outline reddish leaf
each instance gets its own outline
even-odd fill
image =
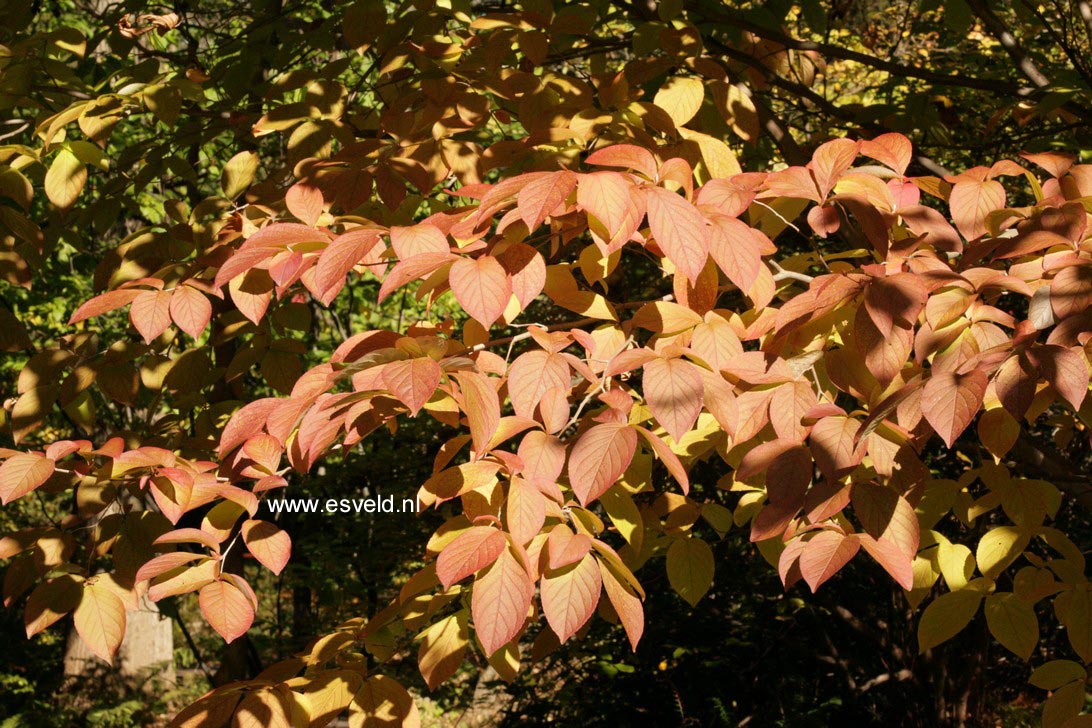
[[[684,494],[689,493],[689,481],[687,473],[682,463],[666,442],[654,433],[643,427],[634,427],[638,433],[648,441],[657,457],[661,460],[673,477],[679,484]]]
[[[860,548],[860,544],[855,535],[848,535],[832,530],[823,530],[806,542],[799,556],[800,573],[813,592],[829,579],[851,560]]]
[[[625,472],[634,456],[637,440],[637,433],[631,426],[617,423],[601,423],[590,428],[582,434],[573,447],[568,461],[568,473],[570,484],[580,503],[585,506],[597,499]]]
[[[983,399],[989,380],[986,374],[977,369],[964,374],[947,371],[938,372],[934,370],[925,384],[921,401],[922,415],[950,448],[958,437],[973,420],[982,404]]]
[[[856,436],[861,423],[854,419],[842,416],[831,416],[819,420],[812,428],[809,440],[809,446],[816,463],[823,475],[830,479],[840,478],[853,470],[861,461],[864,452],[856,447]]]
[[[16,453],[0,464],[0,500],[5,505],[39,487],[49,479],[55,470],[55,462],[48,458],[31,453]]]
[[[540,489],[519,477],[514,477],[510,480],[508,495],[505,505],[506,525],[513,538],[519,545],[525,545],[540,532],[546,518],[546,499]]]
[[[486,656],[490,657],[518,635],[526,620],[534,592],[534,585],[526,569],[512,554],[509,549],[505,549],[485,573],[475,580],[472,597],[472,614],[476,632]]]
[[[484,453],[485,447],[497,430],[500,420],[500,402],[492,379],[483,374],[472,372],[462,372],[456,376],[462,391],[462,408],[467,417],[471,433],[473,446],[479,456]]]
[[[507,306],[512,293],[512,283],[507,273],[495,257],[482,256],[478,258],[461,258],[452,265],[449,275],[450,286],[457,301],[469,314],[485,328],[489,328],[503,313]]]
[[[883,337],[890,337],[892,328],[898,325],[905,329],[914,325],[928,297],[928,292],[921,277],[912,273],[901,273],[893,276],[873,279],[866,289],[864,303],[869,315]]]
[[[280,574],[283,569],[290,559],[292,546],[291,540],[288,534],[270,522],[260,520],[250,519],[243,523],[241,531],[245,544],[252,555],[263,565],[275,574]]]
[[[357,228],[341,235],[332,242],[321,254],[315,268],[313,286],[319,293],[319,299],[328,306],[343,286],[347,275],[379,243],[379,232],[373,229]]]
[[[525,223],[529,231],[533,232],[543,221],[558,209],[575,189],[578,177],[574,172],[563,170],[532,179],[517,195],[517,205],[521,218]]]
[[[1034,347],[1028,351],[1028,358],[1038,369],[1041,376],[1078,412],[1088,392],[1089,376],[1087,361],[1082,349],[1071,349],[1055,345],[1046,345],[1039,347]]]
[[[405,260],[417,255],[430,253],[439,254],[446,254],[451,252],[447,237],[441,230],[434,225],[427,223],[422,223],[408,227],[393,226],[390,230],[391,245],[400,260]]]
[[[507,248],[497,257],[511,278],[512,292],[516,297],[522,309],[526,309],[535,298],[543,291],[547,278],[546,264],[542,256],[536,249],[524,243],[515,243]]]
[[[613,172],[598,172],[580,176],[577,192],[577,201],[589,217],[589,227],[607,254],[617,251],[626,244],[638,229],[644,210],[637,202],[639,198],[633,185],[623,175]]]
[[[812,161],[808,165],[813,173],[821,194],[824,198],[833,189],[839,178],[854,162],[860,149],[860,142],[853,141],[848,139],[835,139],[819,146],[814,153]]]
[[[566,445],[556,437],[535,429],[524,436],[518,450],[518,455],[523,462],[522,476],[528,481],[541,489],[556,490],[556,483],[565,466]]]
[[[655,358],[644,365],[643,387],[646,400],[652,413],[677,443],[689,431],[697,419],[702,407],[703,380],[696,366],[686,360]]]
[[[912,146],[910,140],[902,134],[892,133],[888,133],[875,136],[872,140],[861,142],[861,153],[884,164],[900,175],[904,174],[912,159]]]
[[[640,598],[629,584],[614,575],[609,565],[604,565],[601,569],[601,576],[604,590],[624,629],[632,649],[635,651],[644,630],[644,613]]]
[[[990,212],[1004,208],[1006,199],[1005,191],[1001,184],[995,180],[965,180],[956,183],[953,187],[949,199],[952,218],[961,234],[968,240],[973,240],[982,236],[988,231],[986,219]]]
[[[69,325],[115,310],[131,303],[142,291],[138,289],[122,289],[107,292],[94,297],[78,307],[69,320]]]
[[[207,297],[192,287],[183,285],[176,288],[170,299],[169,309],[171,319],[184,331],[194,338],[198,338],[207,326],[212,314],[212,307]]]
[[[430,357],[426,356],[399,361],[391,362],[383,366],[382,379],[391,394],[408,407],[412,416],[416,416],[438,387],[442,377],[440,364]]]
[[[751,228],[738,219],[721,216],[714,219],[709,231],[709,249],[713,259],[733,284],[745,292],[750,290],[759,274],[762,254],[761,240]]]
[[[528,418],[534,418],[537,405],[547,390],[555,388],[570,389],[572,385],[569,367],[563,355],[540,350],[532,350],[521,355],[509,366],[508,381],[508,389],[514,411],[517,415]]]
[[[169,291],[142,291],[133,300],[129,314],[131,322],[141,335],[146,343],[150,343],[167,329],[171,322],[170,305],[173,294]]]
[[[704,266],[710,250],[710,234],[704,218],[692,204],[677,194],[656,186],[646,190],[648,222],[653,236],[667,257],[689,281],[696,281]]]
[[[597,150],[590,155],[585,161],[588,165],[614,167],[635,170],[652,180],[656,180],[658,166],[654,157],[650,151],[642,147],[624,144],[617,144]]]
[[[290,187],[285,194],[285,203],[290,213],[308,226],[315,226],[323,211],[324,203],[322,193],[318,188],[303,182],[298,182]]]
[[[436,562],[436,573],[445,590],[453,584],[471,575],[492,564],[506,548],[507,542],[503,532],[490,526],[474,526],[456,536],[441,552]]]
[[[585,624],[594,612],[602,591],[602,581],[598,562],[592,554],[587,554],[578,563],[567,566],[559,570],[550,570],[543,578],[541,584],[541,603],[547,621],[561,642],[565,642]]]
[[[1050,302],[1053,310],[1059,320],[1083,313],[1092,308],[1092,266],[1084,265],[1077,265],[1064,268],[1056,274],[1050,284]]]

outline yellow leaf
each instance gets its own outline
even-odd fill
[[[52,203],[62,210],[66,210],[72,206],[85,185],[87,178],[87,171],[86,166],[77,156],[67,149],[62,148],[52,162],[45,176],[44,184],[47,196]]]
[[[254,181],[259,165],[259,158],[256,152],[244,151],[235,155],[225,164],[220,181],[221,189],[225,197],[233,199],[244,192]]]
[[[110,664],[124,636],[126,621],[125,607],[110,584],[101,582],[93,576],[84,583],[83,595],[74,613],[75,628],[90,650]]]
[[[654,98],[654,104],[667,112],[677,127],[681,127],[693,118],[699,110],[704,99],[704,85],[701,80],[693,77],[675,77],[668,80],[657,92]]]
[[[992,529],[980,539],[976,552],[978,567],[983,575],[994,578],[1020,555],[1028,543],[1029,537],[1018,528],[1010,526],[1003,526]]]
[[[463,609],[431,625],[421,633],[422,642],[418,654],[419,668],[430,690],[434,690],[455,672],[463,661],[469,641],[469,610]]]
[[[952,544],[946,538],[940,537],[937,556],[942,575],[951,591],[957,591],[965,587],[973,575],[975,567],[975,560],[969,548],[961,544]]]

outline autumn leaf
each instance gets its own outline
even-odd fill
[[[5,505],[18,498],[36,489],[46,482],[55,471],[55,462],[48,458],[31,453],[16,453],[0,464],[0,500]]]
[[[710,248],[710,234],[703,217],[691,204],[678,195],[662,188],[656,187],[646,189],[648,223],[657,243],[677,269],[691,281],[697,280],[708,256]]]
[[[442,371],[438,362],[426,356],[391,362],[383,366],[382,378],[389,391],[409,409],[411,415],[415,416],[435,392],[441,381]]]
[[[449,280],[453,294],[460,305],[477,321],[487,328],[502,316],[512,293],[512,283],[507,273],[497,259],[490,256],[482,256],[478,258],[461,258],[452,265],[449,275]]]
[[[581,505],[587,505],[601,496],[626,470],[633,458],[636,448],[637,432],[627,425],[612,423],[603,423],[591,427],[580,436],[570,453],[568,464],[569,482]]]
[[[249,597],[228,580],[219,579],[201,588],[199,594],[199,603],[201,610],[209,624],[229,643],[245,634],[254,620],[254,606]]]
[[[436,571],[442,585],[446,588],[466,577],[474,574],[492,564],[506,548],[507,542],[502,532],[495,528],[486,526],[475,526],[459,534],[439,555],[436,566]]]
[[[472,596],[472,615],[476,633],[486,655],[491,656],[516,636],[524,625],[534,592],[534,585],[526,570],[509,550],[505,549],[487,571],[475,580]]]
[[[600,598],[602,582],[598,561],[588,553],[577,563],[564,566],[560,570],[548,570],[541,583],[541,598],[543,611],[549,624],[563,644],[590,619]]]
[[[263,565],[275,574],[279,574],[287,564],[290,558],[292,545],[290,537],[287,533],[268,521],[249,519],[242,524],[241,531],[245,544],[252,555]]]
[[[981,405],[989,380],[985,373],[978,370],[973,370],[965,374],[958,374],[950,371],[940,372],[934,371],[926,381],[923,391],[921,402],[922,414],[949,448],[973,420]]]
[[[112,663],[115,654],[125,634],[126,610],[122,601],[103,579],[92,577],[83,583],[83,594],[73,614],[75,627],[77,632],[91,651],[108,663]]]

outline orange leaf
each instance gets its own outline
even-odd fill
[[[344,285],[346,276],[379,242],[379,232],[372,229],[358,228],[340,235],[322,252],[316,265],[313,282],[314,287],[319,293],[319,299],[328,306]]]
[[[823,530],[807,541],[799,556],[799,565],[801,574],[813,592],[829,579],[851,560],[860,548],[860,544],[855,535],[848,536],[840,532],[832,530]]]
[[[640,198],[633,184],[617,172],[597,172],[580,176],[577,192],[577,202],[588,216],[589,228],[606,254],[614,253],[626,244],[638,229],[644,211],[638,202]]]
[[[511,277],[512,292],[520,303],[521,308],[525,309],[543,291],[547,278],[546,264],[541,254],[531,246],[524,243],[515,243],[504,250],[498,257],[502,265]]]
[[[510,482],[506,505],[506,526],[517,543],[525,545],[537,535],[545,522],[546,512],[546,499],[540,490],[532,484],[518,477],[513,477]]]
[[[503,532],[491,526],[474,526],[464,531],[454,538],[440,553],[436,563],[436,574],[445,589],[464,578],[471,575],[492,564],[506,548],[507,542]]]
[[[497,430],[500,420],[500,402],[492,380],[484,374],[473,372],[462,372],[455,376],[461,388],[462,398],[461,406],[468,420],[473,446],[478,456],[484,454],[486,446]]]
[[[637,433],[631,426],[617,423],[601,423],[590,428],[582,434],[573,447],[569,457],[568,472],[570,484],[580,503],[585,506],[600,497],[625,471],[631,462],[636,449]]]
[[[462,257],[452,265],[449,275],[449,282],[454,296],[463,309],[484,327],[488,329],[504,312],[512,293],[512,282],[506,271],[496,258],[486,255],[475,259]]]
[[[315,226],[323,211],[324,203],[322,193],[318,188],[303,182],[298,182],[290,187],[285,194],[285,203],[290,213],[308,226]]]
[[[206,296],[195,289],[184,285],[176,288],[171,296],[169,305],[170,317],[180,328],[194,338],[198,338],[207,326],[212,314],[212,307]]]
[[[644,630],[644,614],[640,599],[631,587],[623,580],[614,575],[610,566],[606,565],[601,568],[603,588],[625,631],[631,647],[635,651]]]
[[[543,611],[549,624],[562,643],[578,631],[591,617],[599,600],[602,587],[600,568],[596,559],[589,552],[578,562],[558,570],[548,570],[541,583],[541,600]]]
[[[84,582],[83,594],[74,612],[74,624],[78,633],[90,650],[110,664],[125,634],[126,614],[125,607],[119,596],[112,590],[106,581],[93,577]]]
[[[952,219],[961,234],[968,240],[975,240],[988,232],[986,219],[990,212],[1004,208],[1006,200],[1006,194],[1003,186],[995,180],[986,180],[980,181],[966,179],[955,184],[952,189],[949,200]]]
[[[201,610],[209,624],[229,643],[246,633],[254,619],[254,607],[248,595],[233,584],[224,580],[216,580],[200,589],[199,596],[199,603]]]
[[[695,365],[683,359],[673,359],[656,358],[644,364],[643,388],[645,397],[652,414],[677,443],[689,431],[697,419],[702,407],[703,383],[702,377]]]
[[[705,219],[692,204],[679,195],[659,187],[646,189],[648,222],[653,236],[665,255],[689,281],[696,281],[704,266],[710,250],[710,234]]]
[[[533,350],[520,355],[510,366],[508,376],[508,389],[514,411],[517,415],[533,419],[537,405],[546,391],[553,388],[570,389],[572,385],[569,367],[562,355],[541,350]]]
[[[364,681],[363,685],[357,690],[349,707],[349,728],[420,728],[420,717],[413,699],[406,689],[393,678],[383,675],[373,675]]]
[[[922,414],[949,448],[973,420],[981,405],[989,380],[987,375],[979,370],[973,370],[965,374],[959,374],[949,371],[933,372],[926,382],[922,393],[921,404]]]
[[[252,555],[263,565],[278,575],[290,559],[292,544],[288,534],[270,522],[253,519],[249,519],[243,523],[241,530],[244,541]]]
[[[9,458],[0,465],[0,500],[4,505],[38,488],[50,478],[55,469],[55,462],[48,458],[31,453],[17,453]]]
[[[441,367],[433,358],[425,356],[399,361],[391,362],[383,366],[382,379],[391,394],[408,407],[411,415],[415,416],[434,393],[439,385],[442,375]]]
[[[423,223],[407,227],[394,226],[390,230],[391,245],[400,260],[405,260],[416,255],[431,253],[446,254],[451,252],[447,237],[441,230],[434,225],[427,223]]]
[[[138,289],[122,289],[107,292],[94,297],[78,307],[69,320],[69,324],[74,324],[89,318],[101,315],[129,304],[142,292]]]
[[[534,592],[534,585],[525,567],[512,554],[510,549],[505,549],[485,573],[475,580],[472,597],[472,613],[475,630],[486,656],[490,657],[518,635],[526,620]]]
[[[131,322],[141,335],[146,343],[150,343],[171,325],[170,304],[172,296],[171,291],[142,291],[133,300],[129,315]]]
[[[562,170],[532,179],[518,192],[517,205],[521,218],[525,223],[529,232],[533,232],[546,218],[551,216],[565,201],[576,187],[578,176],[569,170]]]

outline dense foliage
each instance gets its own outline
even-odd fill
[[[1082,726],[1092,642],[1092,594],[1087,577],[1092,345],[1092,167],[1080,158],[1089,147],[1092,13],[1086,3],[770,3],[394,3],[362,0],[346,5],[281,2],[180,4],[171,10],[61,2],[7,4],[0,41],[0,332],[10,446],[0,449],[3,597],[55,665],[61,658],[56,625],[69,617],[84,647],[108,663],[116,658],[132,613],[160,607],[186,640],[180,663],[202,671],[210,685],[82,713],[104,725],[153,720],[160,702],[181,709],[173,725],[323,725],[344,713],[352,726],[418,725],[423,692],[441,705],[467,703],[468,665],[511,684],[511,718],[588,721],[602,697],[575,694],[565,677],[631,691],[646,719],[733,723],[847,719],[962,724],[990,722],[1039,704],[1045,726]],[[378,493],[416,498],[423,512],[351,520],[271,509],[283,497],[357,498]],[[704,671],[739,670],[746,659],[761,690],[718,689]],[[26,723],[43,704],[39,695],[11,713]],[[802,698],[771,695],[770,680],[794,685]],[[808,655],[797,672],[786,666],[790,647]],[[33,695],[27,680],[3,674],[4,683]]]

